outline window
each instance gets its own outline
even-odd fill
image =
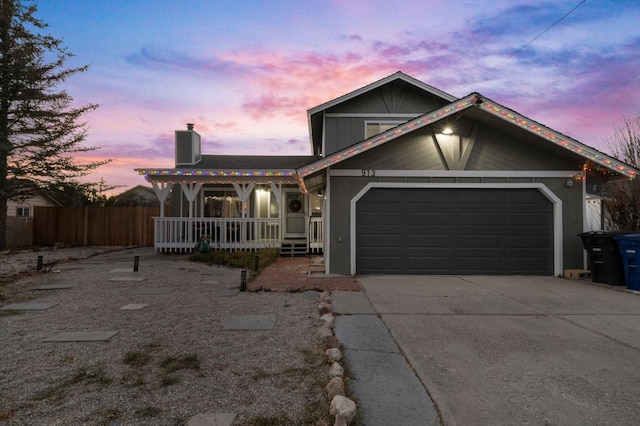
[[[229,218],[242,216],[242,203],[234,189],[230,189],[228,190],[207,190],[204,194],[204,217],[210,217]]]
[[[258,189],[255,191],[256,201],[256,217],[261,218],[279,218],[279,206],[277,200],[275,196],[270,189]]]
[[[30,209],[31,208],[22,206],[23,207],[16,207],[16,216],[19,217],[29,217],[30,215]]]
[[[365,138],[369,138],[376,135],[395,127],[405,122],[406,121],[365,121]]]

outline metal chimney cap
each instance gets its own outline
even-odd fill
[[[194,124],[192,123],[187,123],[187,130],[192,131],[194,127]]]

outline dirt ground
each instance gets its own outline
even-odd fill
[[[236,413],[235,425],[270,425],[331,424],[324,386],[328,380],[328,367],[317,331],[321,324],[317,308],[318,301],[305,289],[340,288],[359,290],[359,284],[349,277],[309,278],[309,259],[280,259],[271,270],[265,269],[249,287],[271,291],[238,292],[241,270],[191,263],[185,255],[160,255],[147,248],[115,250],[82,248],[62,255],[58,252],[43,252],[44,263],[51,266],[48,272],[27,275],[14,281],[5,278],[24,267],[33,270],[37,254],[2,255],[0,273],[5,279],[0,285],[0,308],[19,302],[53,303],[51,308],[43,310],[0,310],[0,422],[10,425],[37,424],[127,424],[156,425],[185,424],[195,415],[206,413]],[[52,336],[75,331],[111,331],[117,333],[106,342],[47,342]],[[275,326],[266,330],[224,330],[237,316],[276,316]],[[35,290],[38,286],[67,285],[65,289]],[[134,256],[139,256],[139,272],[133,272]],[[145,306],[140,309],[121,309],[132,304]]]

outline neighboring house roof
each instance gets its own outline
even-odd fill
[[[478,93],[473,93],[467,96],[436,110],[423,115],[382,133],[298,169],[297,173],[303,178],[316,172],[341,162],[420,128],[436,123],[456,114],[471,108],[478,108],[504,121],[517,126],[542,138],[621,175],[632,178],[636,176],[640,171],[616,159],[532,120],[489,99]]]
[[[119,198],[129,196],[130,194],[134,194],[138,196],[145,197],[155,200],[156,198],[153,188],[142,185],[138,185],[131,188],[115,196],[115,198]]]

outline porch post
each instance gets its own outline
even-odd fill
[[[242,218],[246,218],[247,213],[246,211],[245,204],[249,198],[251,193],[256,185],[252,183],[248,184],[243,184],[233,183],[233,186],[240,199],[242,203]]]
[[[171,189],[171,185],[166,182],[161,182],[151,181],[153,189],[160,202],[160,217],[164,217],[164,213],[165,213],[164,209],[166,200]]]
[[[189,217],[192,218],[193,216],[193,212],[194,202],[196,197],[202,186],[201,182],[196,184],[194,183],[189,183],[187,184],[181,184],[182,190],[189,203]]]

